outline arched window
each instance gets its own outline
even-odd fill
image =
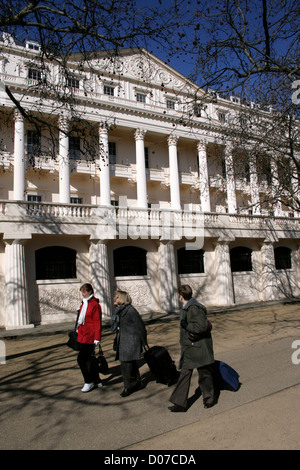
[[[186,250],[185,247],[178,249],[177,253],[178,267],[178,274],[204,273],[204,252],[202,249],[198,250]]]
[[[274,249],[275,265],[276,269],[291,269],[291,249],[286,247],[278,247]]]
[[[40,249],[35,252],[36,280],[52,279],[61,279],[76,278],[76,251],[72,249],[60,246],[53,246]]]
[[[146,258],[147,254],[147,251],[141,248],[137,247],[129,246],[119,248],[115,249],[113,253],[114,263],[114,276],[132,276],[147,275],[147,262]]]
[[[231,268],[232,272],[251,271],[252,271],[252,250],[246,247],[240,246],[233,248],[230,250],[230,254]]]

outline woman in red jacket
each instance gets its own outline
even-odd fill
[[[87,392],[96,387],[102,387],[102,383],[97,368],[97,361],[94,354],[95,345],[99,344],[101,337],[101,326],[102,314],[99,300],[94,297],[93,288],[91,285],[86,283],[82,285],[80,289],[83,299],[82,305],[80,307],[77,325],[78,329],[78,334],[79,352],[77,360],[81,370],[85,382],[81,392]]]

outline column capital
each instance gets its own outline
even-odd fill
[[[172,145],[176,146],[179,138],[178,136],[172,134],[168,136],[167,141],[169,146],[173,146]]]
[[[64,113],[60,115],[58,119],[59,123],[58,122],[59,128],[60,130],[65,133],[68,132],[70,119],[68,115]]]
[[[201,139],[197,141],[197,148],[198,152],[201,151],[202,151],[206,150],[207,144],[207,140],[205,139]]]
[[[134,133],[135,140],[144,140],[144,136],[145,137],[147,131],[143,129],[139,128],[137,128]]]
[[[99,130],[100,134],[108,135],[109,129],[109,128],[106,123],[107,122],[102,121],[100,122],[99,123]]]
[[[21,113],[19,109],[15,108],[14,111],[14,119],[15,123],[17,121],[24,122],[24,117],[22,113]]]

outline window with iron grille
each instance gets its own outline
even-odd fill
[[[246,247],[240,246],[233,248],[230,251],[231,271],[234,272],[248,271],[252,271],[252,250]]]
[[[147,275],[147,251],[138,247],[126,246],[114,250],[113,254],[114,262],[114,276],[138,276]]]
[[[76,278],[76,251],[67,247],[57,246],[51,246],[36,250],[35,255],[36,279],[39,280],[67,279]]]
[[[277,270],[282,269],[291,269],[292,265],[291,260],[291,249],[286,247],[278,247],[274,249],[275,265],[275,266]]]
[[[185,247],[178,249],[177,253],[178,269],[178,274],[204,273],[204,252],[202,249],[198,250],[186,250]]]

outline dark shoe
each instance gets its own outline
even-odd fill
[[[206,402],[205,404],[204,402],[204,407],[205,409],[213,407],[216,403],[214,402]]]
[[[178,405],[174,405],[167,408],[172,412],[186,412],[186,408],[182,406]]]
[[[143,383],[139,382],[133,387],[128,389],[126,387],[123,391],[120,395],[122,396],[120,397],[126,397],[139,390],[143,388],[142,384]]]

